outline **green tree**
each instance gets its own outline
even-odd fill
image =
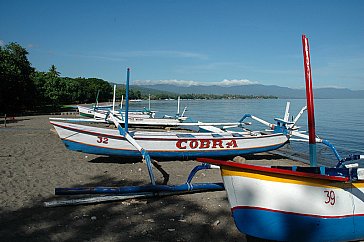
[[[99,91],[99,96],[98,101],[101,102],[106,101],[112,98],[113,89],[111,85],[107,82],[101,79],[95,78],[87,78],[89,79],[85,79],[85,80],[83,88],[85,89],[86,95],[87,98],[83,101],[88,102],[94,102],[98,91]]]
[[[83,90],[82,90],[80,82],[72,78],[64,77],[66,78],[61,78],[64,80],[66,88],[66,92],[67,96],[65,98],[64,102],[68,104],[73,103],[79,103],[82,101],[81,98]]]
[[[34,72],[34,70],[27,58],[28,52],[17,43],[11,43],[4,46],[5,47],[0,46],[0,112],[5,113],[16,113],[24,109],[33,108],[34,102],[35,88],[31,76]]]
[[[33,81],[35,88],[35,104],[37,107],[41,106],[50,102],[50,100],[46,98],[45,93],[45,83],[47,82],[48,76],[47,74],[48,73],[35,71],[32,75],[31,77]]]
[[[56,67],[55,65],[51,65],[50,69],[49,69],[48,73],[50,76],[51,77],[60,77],[60,72],[58,72]]]
[[[125,85],[118,85],[116,91],[116,98],[121,100],[122,96],[123,96],[125,100]]]
[[[65,99],[64,97],[67,95],[65,81],[59,77],[50,77],[46,80],[45,87],[45,97],[50,100],[53,107],[58,107],[63,103]]]

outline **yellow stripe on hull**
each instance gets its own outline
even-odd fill
[[[255,171],[243,170],[240,168],[221,166],[221,172],[222,176],[238,176],[245,177],[262,180],[277,182],[284,183],[288,183],[309,186],[323,187],[330,188],[338,188],[345,189],[349,188],[353,186],[357,188],[364,188],[364,181],[351,182],[347,182],[333,181],[321,179],[297,176],[286,174],[271,173],[263,171]]]

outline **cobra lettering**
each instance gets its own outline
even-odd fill
[[[211,149],[222,148],[233,148],[238,147],[237,143],[235,139],[224,141],[220,139],[212,139],[214,140],[206,139],[181,139],[176,142],[176,147],[179,149],[206,149],[213,148]]]

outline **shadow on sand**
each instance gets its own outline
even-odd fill
[[[127,164],[142,163],[142,159],[137,157],[128,157],[130,158],[120,157],[100,156],[88,161],[91,163],[110,163]],[[244,158],[247,160],[279,160],[285,158],[282,156],[277,154],[265,153],[261,153],[263,154],[245,155],[244,154]],[[164,163],[162,162],[175,161],[175,160],[176,159],[172,160],[165,158],[163,159],[158,159],[159,162],[160,160],[162,165]],[[231,160],[235,157],[226,157],[220,159],[224,160]]]
[[[131,200],[93,205],[88,205],[47,208],[42,206],[42,201],[36,198],[32,198],[33,207],[25,207],[15,211],[1,211],[0,236],[2,241],[132,241],[244,241],[245,237],[237,231],[232,234],[228,232],[234,225],[228,208],[224,206],[220,207],[216,204],[227,204],[226,196],[218,196],[206,206],[196,203],[193,194],[143,200]],[[113,180],[106,175],[93,177],[93,182],[84,186],[111,185],[141,185],[134,182]],[[204,193],[203,199],[209,199],[212,193]],[[50,197],[45,200],[55,199]]]

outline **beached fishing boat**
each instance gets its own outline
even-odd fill
[[[102,107],[92,107],[80,106],[81,105],[77,106],[80,115],[86,117],[92,118],[105,119],[106,116],[109,111],[112,110],[112,106],[108,106],[107,108]],[[152,118],[152,113],[151,113],[147,110],[142,110],[140,111],[130,111],[129,114],[131,117],[144,118]],[[119,111],[113,111],[116,115],[121,117],[122,115],[125,116],[125,111],[117,112]]]
[[[310,167],[276,167],[272,166],[264,167],[245,164],[239,164],[229,161],[206,159],[199,159],[199,161],[220,166],[221,172],[235,223],[239,231],[251,236],[265,239],[283,241],[348,241],[364,239],[364,168],[360,168],[358,164],[344,164],[355,160],[364,159],[364,155],[352,155],[346,158],[340,156],[333,145],[326,140],[318,138],[315,133],[312,82],[308,42],[307,38],[303,34],[302,39],[304,53],[309,135],[303,134],[293,130],[291,134],[309,142],[310,158]],[[338,161],[337,165],[332,168],[317,165],[316,150],[316,142],[324,144],[332,150]]]
[[[130,127],[147,127],[151,128],[160,127],[171,127],[178,126],[182,123],[187,121],[189,117],[176,115],[177,116],[166,116],[162,118],[156,118],[154,110],[151,112],[147,110],[143,111],[129,111],[128,116],[128,120]],[[112,111],[108,109],[97,109],[82,106],[78,106],[78,108],[80,115],[91,119],[77,118],[50,118],[50,120],[62,121],[75,122],[96,122],[113,123],[108,117],[109,113],[111,112],[118,118],[120,123],[124,125],[126,117],[126,112],[122,110],[118,111]]]
[[[99,119],[105,119],[108,112],[112,112],[115,115],[122,119],[125,117],[125,112],[126,111],[122,110],[123,99],[123,95],[119,106],[116,105],[116,85],[114,85],[113,98],[113,100],[112,105],[99,105],[98,99],[99,95],[99,91],[97,94],[96,99],[96,104],[91,107],[90,107],[79,105],[77,107],[80,115],[85,117]],[[155,111],[151,111],[150,108],[150,98],[149,100],[149,109],[144,108],[143,110],[139,110],[135,111],[128,110],[129,117],[132,117],[140,119],[153,118],[155,117]]]
[[[249,114],[245,114],[239,122],[220,124],[226,126],[221,129],[212,124],[196,123],[190,123],[180,124],[188,127],[197,126],[200,132],[189,132],[183,131],[179,132],[167,130],[158,132],[146,131],[133,131],[129,132],[128,128],[131,120],[128,119],[129,112],[128,101],[127,100],[126,106],[125,118],[120,118],[113,111],[108,111],[102,119],[112,121],[118,129],[109,129],[70,123],[61,122],[53,120],[49,121],[55,128],[59,136],[68,149],[85,153],[111,156],[128,157],[143,157],[141,150],[148,151],[150,158],[177,159],[189,159],[201,157],[230,157],[254,153],[270,151],[281,147],[288,142],[292,131],[297,129],[295,124],[305,108],[303,108],[293,123],[288,121],[289,113],[289,103],[287,103],[286,111],[284,119],[275,118],[276,124],[272,124],[259,118]],[[263,124],[268,126],[269,130],[259,131],[252,131],[245,128],[244,125],[249,124],[244,122],[245,118],[250,118]],[[130,71],[128,68],[127,75],[126,89],[129,90],[129,79]],[[244,131],[233,131],[228,129],[231,128],[240,128]],[[154,119],[147,119],[148,125],[151,126],[150,121]],[[171,124],[171,120],[167,119],[167,124]],[[179,101],[177,112],[179,115]],[[126,101],[128,98],[128,91],[126,91],[127,96]],[[124,123],[124,128],[120,126]],[[184,111],[181,116],[183,117]]]
[[[145,108],[142,110],[133,110],[135,111],[128,110],[128,114],[122,107],[123,97],[118,111],[115,107],[115,85],[114,87],[114,92],[113,105],[109,106],[94,106],[96,107],[77,106],[79,112],[81,116],[87,117],[92,119],[88,120],[71,118],[72,119],[62,118],[51,118],[51,120],[60,120],[74,122],[99,122],[103,120],[106,122],[113,122],[107,118],[110,112],[111,112],[118,118],[120,123],[125,123],[126,116],[128,116],[128,122],[131,127],[141,126],[154,127],[170,127],[177,126],[181,123],[189,119],[185,114],[187,107],[180,113],[180,98],[178,98],[177,109],[177,113],[173,116],[165,115],[161,118],[155,118],[156,111],[151,111],[150,106],[150,96],[149,99],[149,109]]]
[[[187,159],[199,157],[213,157],[234,156],[267,151],[276,149],[284,145],[289,140],[289,135],[285,132],[272,133],[256,132],[230,132],[222,131],[218,133],[201,133],[179,132],[154,132],[136,131],[129,134],[146,150],[147,150],[152,158],[156,158]],[[139,151],[132,145],[115,129],[98,128],[89,126],[62,122],[51,121],[58,134],[68,149],[81,152],[94,154],[114,156],[137,157],[141,157]]]
[[[202,129],[202,133],[172,132],[157,132],[129,131],[128,117],[122,128],[120,119],[110,112],[106,118],[111,120],[118,130],[91,127],[82,125],[51,121],[60,137],[69,149],[82,152],[105,155],[112,155],[126,157],[140,157],[145,161],[148,171],[151,184],[146,186],[126,187],[56,188],[55,193],[59,195],[96,194],[116,194],[118,199],[132,198],[135,194],[139,197],[150,197],[185,193],[220,190],[224,189],[222,183],[190,183],[198,170],[214,168],[208,164],[204,164],[197,166],[192,170],[185,183],[181,185],[157,185],[152,167],[153,164],[164,176],[164,184],[168,182],[169,175],[151,158],[182,159],[201,157],[214,157],[233,156],[261,152],[276,149],[284,145],[289,139],[291,132],[297,130],[295,124],[305,109],[304,107],[293,122],[288,122],[289,112],[289,103],[287,103],[284,119],[275,119],[277,124],[272,124],[250,114],[244,115],[239,122],[230,124],[218,123],[213,124],[197,123],[198,127]],[[250,124],[243,121],[247,118],[251,118],[269,127],[266,131],[251,131],[243,127]],[[91,203],[100,201],[99,198],[93,198],[86,201],[67,201],[46,205],[51,206],[57,204]],[[244,132],[228,131],[229,128],[242,128]],[[126,90],[128,90],[129,82],[130,68],[127,72]],[[102,201],[108,200],[113,198],[103,196]],[[128,102],[126,102],[126,110],[128,110]],[[215,126],[222,125],[222,129]],[[125,99],[128,100],[128,94]]]
[[[200,161],[220,166],[224,184],[228,197],[233,218],[237,227],[242,233],[259,238],[282,241],[346,241],[364,239],[364,170],[359,168],[295,167],[264,167],[238,163],[234,162],[205,159],[200,159]]]
[[[196,166],[190,173],[185,183],[178,185],[166,185],[169,179],[169,175],[154,159],[153,161],[147,150],[139,144],[137,140],[133,137],[135,133],[129,132],[128,125],[128,102],[129,81],[130,75],[130,68],[127,69],[126,94],[126,115],[124,127],[121,126],[120,119],[110,112],[109,114],[112,121],[117,128],[118,134],[113,133],[107,137],[103,136],[97,136],[97,143],[106,145],[109,144],[109,138],[113,139],[126,141],[130,145],[128,148],[132,147],[131,155],[136,155],[135,151],[139,153],[146,165],[151,183],[149,185],[141,186],[109,187],[55,188],[55,194],[60,195],[101,194],[103,195],[100,196],[67,200],[46,202],[44,205],[47,207],[67,205],[86,204],[135,198],[142,198],[180,194],[199,192],[223,190],[223,183],[191,183],[194,176],[198,171],[212,168],[212,166],[205,164]],[[163,184],[157,184],[152,167],[153,164],[162,174],[164,178]],[[187,148],[187,140],[180,140],[179,145],[182,150]],[[95,132],[92,128],[87,130],[82,130],[82,133],[91,134],[92,137]],[[203,145],[210,145],[211,142],[201,141]],[[223,141],[216,143],[216,147],[222,145]],[[79,145],[84,145],[81,143],[75,143],[76,147]],[[71,135],[77,136],[78,132],[77,132]],[[86,148],[93,148],[91,147],[86,145]],[[65,139],[69,138],[69,136],[63,138]],[[234,140],[231,145],[234,146]],[[122,156],[126,156],[124,152]],[[110,150],[109,148],[104,150]],[[70,131],[72,132],[73,127]],[[158,140],[153,141],[158,142]]]
[[[235,156],[273,150],[283,146],[290,138],[289,132],[295,124],[290,124],[285,120],[277,119],[276,126],[252,115],[244,115],[242,119],[238,122],[232,123],[214,123],[190,122],[182,123],[187,119],[184,115],[186,107],[180,116],[179,112],[180,100],[178,97],[177,115],[175,117],[155,118],[140,118],[134,113],[129,111],[126,107],[125,118],[122,112],[118,113],[113,110],[89,110],[88,113],[93,113],[98,118],[90,121],[101,121],[110,122],[118,126],[118,130],[112,129],[101,128],[70,123],[60,122],[59,121],[82,122],[87,122],[88,120],[60,118],[50,118],[50,122],[55,128],[58,134],[68,149],[85,153],[113,156],[126,157],[143,157],[140,152],[125,136],[125,131],[121,131],[121,125],[125,125],[126,132],[128,132],[128,126],[166,127],[166,126],[183,128],[190,130],[197,130],[197,132],[188,132],[184,131],[178,132],[164,131],[158,132],[136,131],[130,132],[130,135],[140,147],[148,151],[151,158],[176,159],[188,159],[200,157],[218,157]],[[250,131],[246,130],[241,132],[224,130],[226,129],[239,127],[244,129],[242,125],[249,124],[242,121],[249,117],[268,126],[271,130],[267,132],[265,131]],[[216,127],[216,125],[223,126],[223,129]],[[115,102],[115,94],[114,96],[113,107]],[[87,108],[82,107],[84,111]],[[286,117],[288,112],[286,108]]]
[[[145,161],[151,184],[143,186],[105,187],[55,188],[55,194],[60,195],[101,194],[103,196],[48,202],[44,206],[53,206],[96,203],[106,201],[111,201],[130,198],[142,198],[199,192],[223,190],[223,183],[192,183],[193,176],[200,170],[210,169],[214,167],[207,164],[198,165],[192,170],[184,184],[176,185],[167,185],[169,176],[153,158],[164,158],[168,160],[214,156],[212,157],[233,156],[266,151],[279,148],[287,142],[290,136],[289,132],[295,129],[294,123],[288,123],[278,118],[276,126],[251,115],[244,115],[241,120],[229,127],[241,127],[248,124],[242,121],[249,117],[268,126],[271,129],[267,132],[246,131],[242,132],[229,132],[218,128],[209,124],[202,129],[207,133],[166,132],[156,132],[130,131],[128,119],[128,102],[126,102],[126,121],[123,128],[119,119],[111,111],[108,115],[118,130],[91,127],[82,125],[51,121],[60,137],[69,149],[82,152],[105,155],[112,155],[126,157],[132,156],[141,158]],[[163,184],[157,184],[152,167],[153,164],[162,174],[164,178]],[[128,92],[130,69],[127,70],[126,95]],[[128,94],[125,99],[128,100]]]

